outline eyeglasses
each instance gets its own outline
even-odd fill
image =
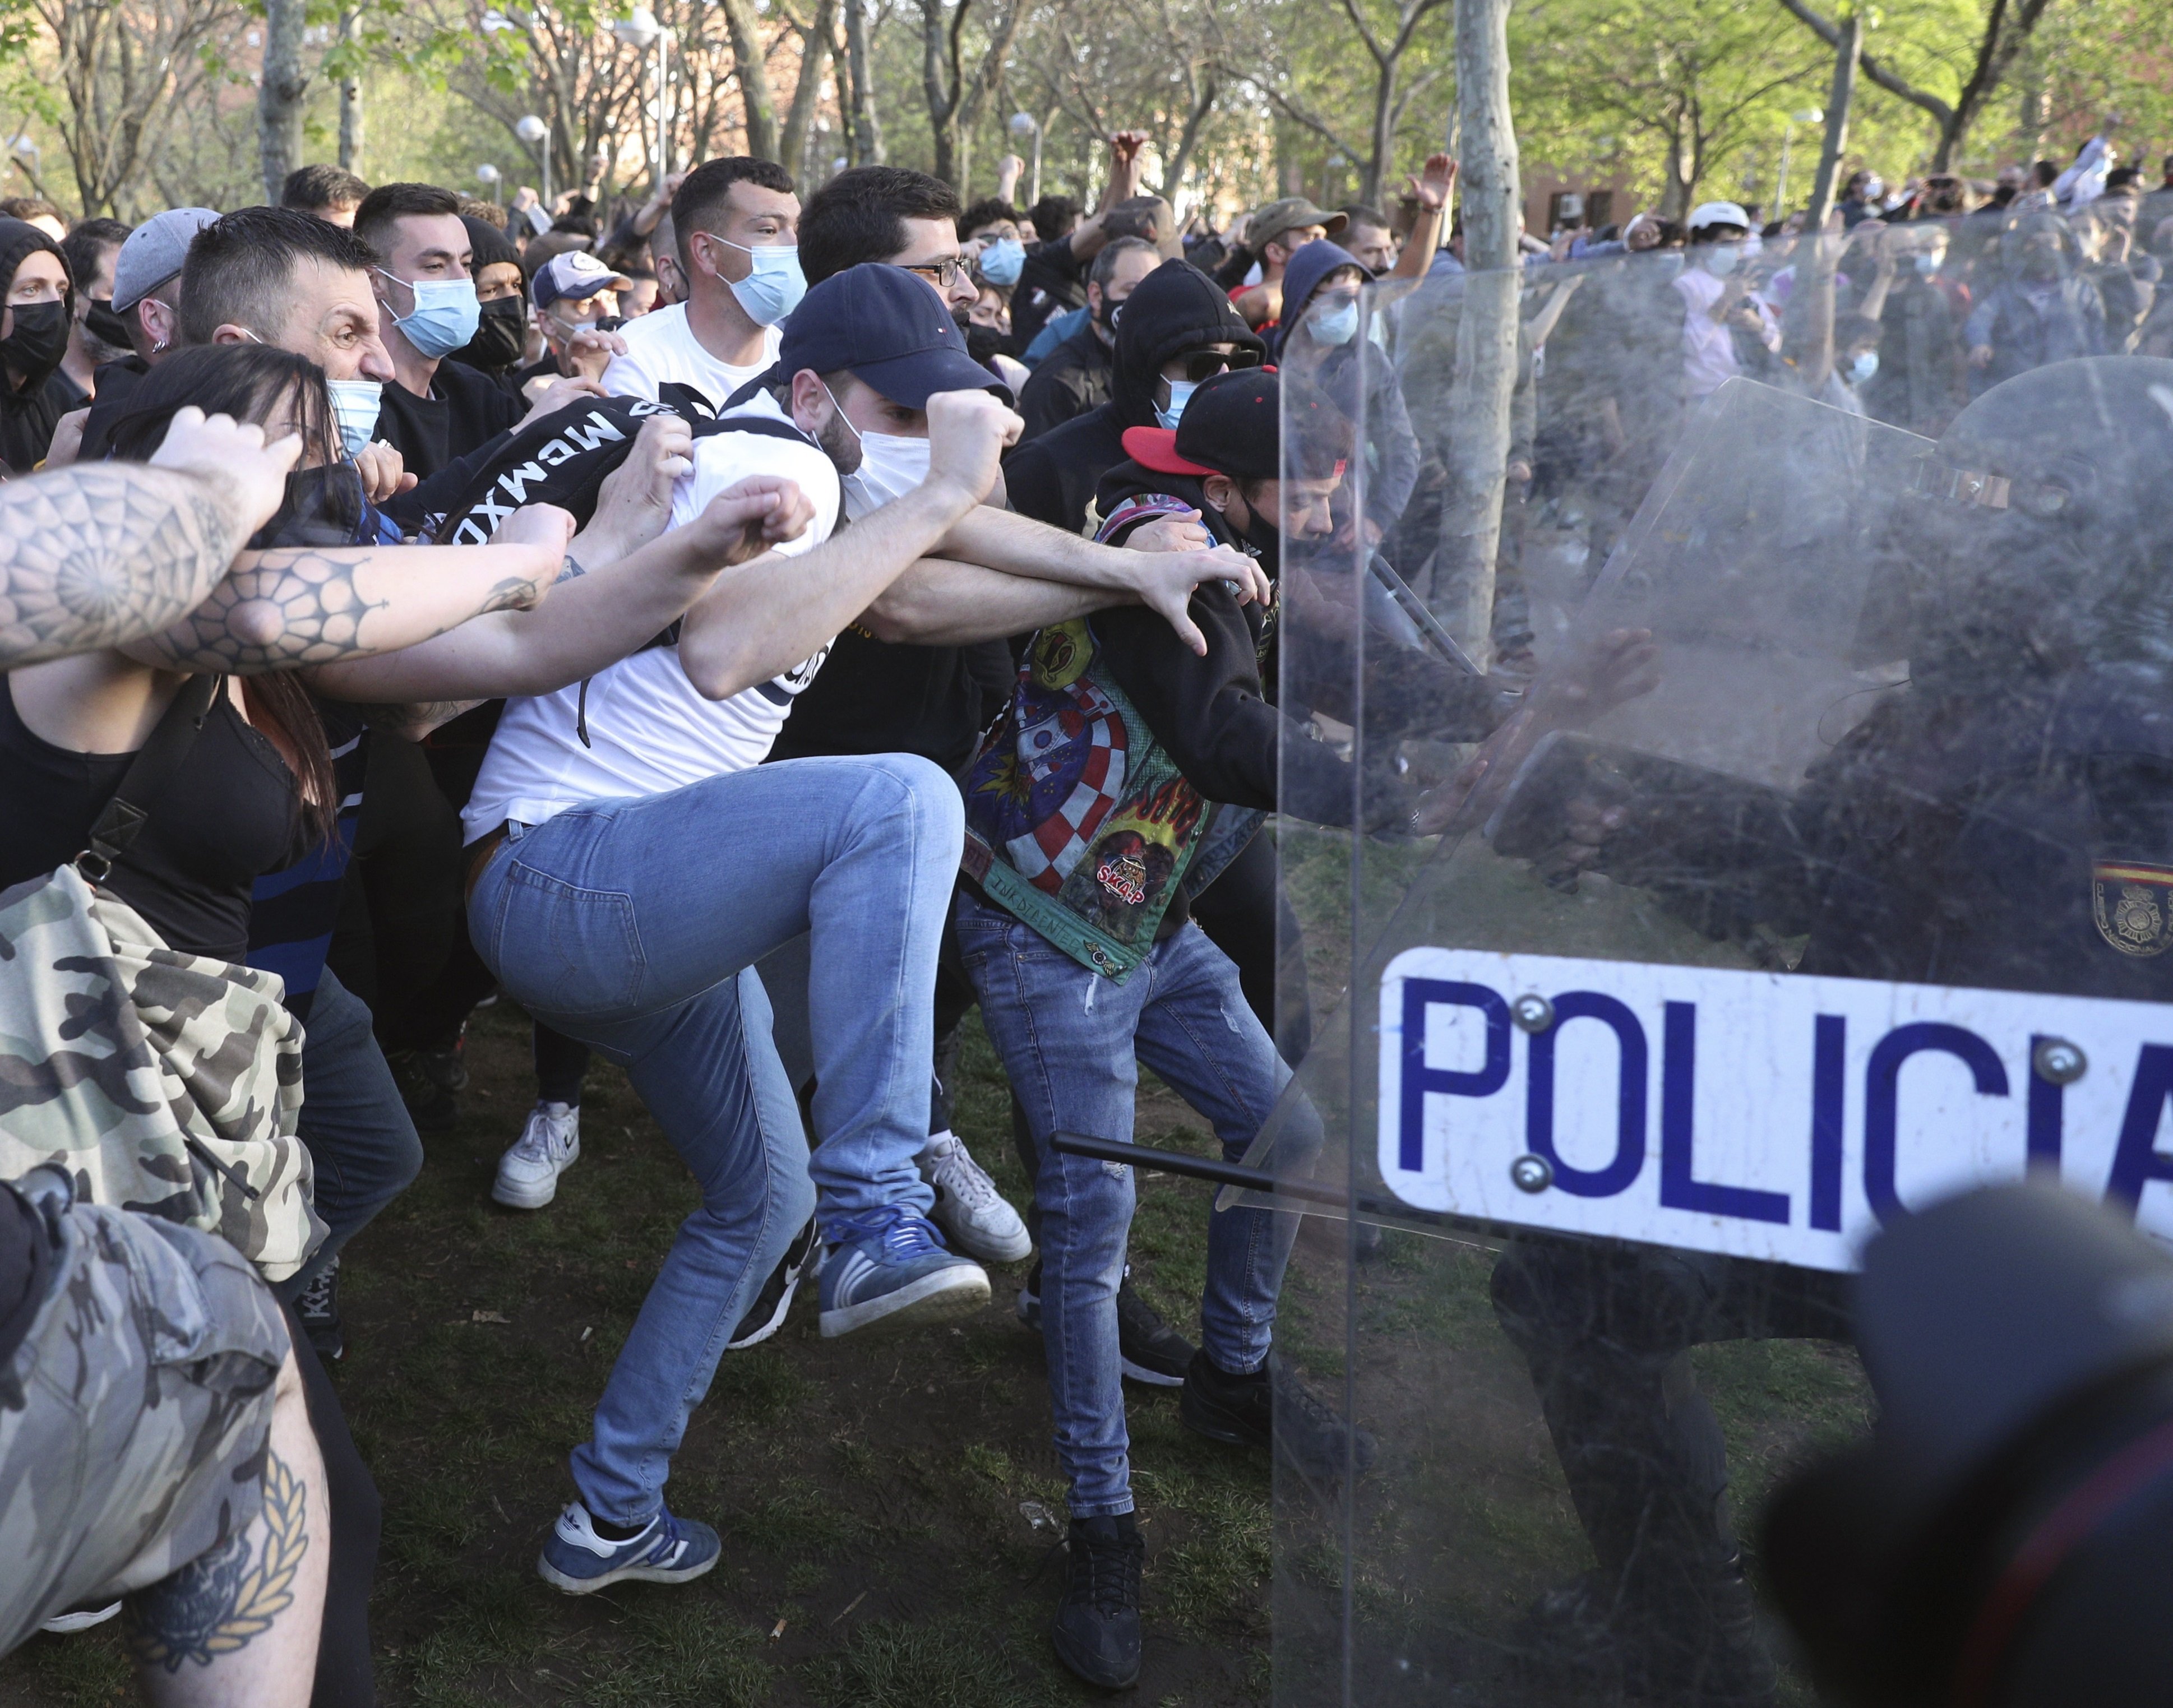
[[[955,284],[965,272],[966,263],[960,258],[955,256],[927,263],[906,265],[903,269],[927,279],[938,288],[946,290]]]
[[[1247,348],[1227,353],[1215,351],[1194,351],[1183,356],[1185,379],[1194,384],[1199,384],[1222,372],[1246,369],[1259,366],[1262,359],[1259,352]]]

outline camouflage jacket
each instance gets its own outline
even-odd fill
[[[67,866],[0,894],[0,1178],[12,1180],[46,1162],[69,1172],[80,1200],[143,1212],[222,1235],[273,1282],[295,1274],[326,1233],[314,1210],[311,1158],[296,1133],[302,1095],[300,1026],[283,1005],[283,983],[272,973],[170,950],[137,913]]]

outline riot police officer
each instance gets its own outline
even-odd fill
[[[1644,890],[1714,938],[1803,943],[1798,971],[1830,976],[2160,1001],[2173,999],[2173,524],[2161,488],[2173,458],[2173,360],[2087,357],[2036,368],[1988,391],[1960,414],[1917,471],[1913,493],[1892,522],[1900,585],[1873,591],[1907,676],[1821,758],[1793,795],[1679,766],[1666,785],[1634,789],[1599,762],[1568,801],[1556,871],[1596,870]],[[1728,1476],[1722,1431],[1693,1377],[1689,1348],[1725,1339],[1847,1336],[1847,1278],[1739,1259],[1568,1237],[1532,1235],[1512,1243],[1492,1277],[1502,1327],[1525,1355],[1597,1569],[1541,1599],[1523,1625],[1525,1659],[1559,1685],[1674,1705],[1758,1704],[1775,1690],[1727,1510]],[[2144,1181],[2113,1182],[2131,1203]]]

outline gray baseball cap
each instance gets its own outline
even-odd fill
[[[217,211],[198,207],[164,211],[137,227],[124,242],[116,259],[112,306],[116,312],[124,312],[181,270],[190,244],[198,232],[220,217]]]

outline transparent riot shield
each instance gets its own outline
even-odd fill
[[[1281,1041],[1297,1080],[1247,1160],[1276,1185],[1225,1193],[1304,1215],[1277,1322],[1279,1354],[1362,1429],[1339,1476],[1276,1465],[1275,1700],[1280,1704],[1767,1704],[1819,1700],[1776,1631],[1760,1519],[1777,1484],[1808,1457],[1867,1431],[1874,1401],[1853,1345],[1849,1279],[1868,1237],[1944,1194],[2032,1169],[2173,1232],[2173,1161],[2156,1150],[2173,1061],[2173,744],[2151,702],[2165,692],[2166,620],[2144,593],[2169,560],[2106,491],[2117,466],[2078,447],[2162,439],[2145,384],[2111,360],[2034,369],[2003,415],[1954,341],[1911,388],[1875,390],[1860,314],[1879,263],[1771,245],[1730,288],[1696,254],[1615,255],[1504,277],[1439,272],[1400,298],[1372,288],[1361,335],[1341,345],[1285,331],[1280,695],[1285,721]],[[1934,287],[1955,246],[1922,231],[1888,243]],[[1323,747],[1346,767],[1342,811],[1321,807]],[[1997,266],[1996,232],[1968,265]]]

